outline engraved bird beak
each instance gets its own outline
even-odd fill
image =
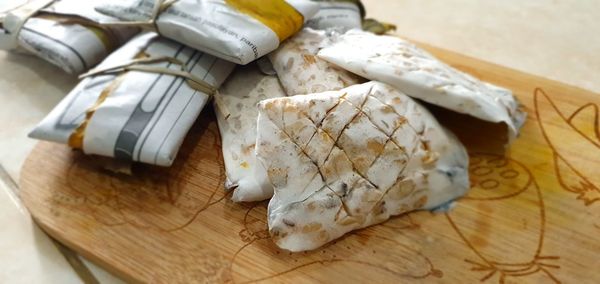
[[[600,159],[600,141],[598,133],[598,107],[594,104],[587,104],[581,107],[569,117],[565,117],[544,91],[536,88],[534,99],[536,114],[544,137],[556,156],[558,178],[561,179],[568,174],[564,169],[569,169],[580,179],[580,188],[575,188],[572,182],[570,186],[565,186],[562,180],[561,181],[566,190],[580,193],[579,199],[583,199],[586,204],[590,204],[600,199],[600,178],[597,174],[597,163]]]

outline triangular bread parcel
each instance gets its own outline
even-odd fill
[[[270,99],[259,103],[258,129],[256,150],[258,158],[266,170],[275,192],[268,209],[268,222],[270,234],[277,245],[291,251],[301,251],[314,249],[353,230],[382,222],[393,216],[414,210],[434,208],[464,194],[469,187],[468,174],[468,158],[465,148],[456,138],[445,130],[426,109],[406,95],[383,83],[370,82],[340,90],[309,95]]]
[[[320,50],[318,57],[365,78],[390,84],[407,95],[450,110],[472,116],[485,121],[506,124],[508,131],[508,142],[513,141],[518,135],[519,131],[525,120],[526,115],[520,108],[519,103],[509,90],[481,81],[474,77],[455,69],[439,60],[424,50],[407,41],[394,36],[378,36],[371,33],[356,30],[352,30],[336,38],[334,43]]]

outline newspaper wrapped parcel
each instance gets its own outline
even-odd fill
[[[112,54],[74,88],[29,135],[33,138],[47,140],[66,144],[82,150],[86,153],[164,166],[171,165],[186,134],[211,96],[213,91],[219,87],[234,68],[234,64],[161,37],[155,33],[146,33],[138,36]]]
[[[99,22],[115,20],[114,18],[96,12],[89,1],[75,0],[32,0],[9,11],[4,15],[0,17],[0,49],[10,50],[17,49],[23,49],[38,56],[71,74],[79,74],[86,71],[99,63],[114,50],[126,42],[140,30],[136,28],[126,27],[106,27],[99,24]]]
[[[259,58],[277,48],[280,43],[301,29],[305,21],[311,18],[318,10],[318,4],[307,0],[262,0],[258,1],[240,0],[104,0],[96,5],[96,10],[100,12],[123,20],[122,24],[145,26],[154,30],[163,36],[177,41],[220,58],[239,64],[246,64]]]

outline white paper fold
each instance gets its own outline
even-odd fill
[[[257,104],[262,100],[272,98],[286,96],[276,76],[265,75],[252,63],[251,65],[238,68],[221,88],[215,98],[214,105],[222,141],[223,155],[227,176],[226,189],[234,189],[232,200],[236,202],[263,201],[270,198],[273,194],[273,189],[267,179],[265,170],[256,160],[255,150],[256,136],[256,125],[258,114]]]
[[[332,39],[338,36],[337,32],[329,31],[314,30],[310,28],[305,28],[289,39],[282,43],[278,49],[268,55],[269,58],[286,92],[289,96],[316,93],[327,91],[338,90],[364,81],[365,80],[316,56],[320,49],[328,46],[332,43]]]

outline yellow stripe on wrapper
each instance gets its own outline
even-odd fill
[[[86,128],[95,112],[104,102],[121,84],[124,80],[125,75],[130,71],[136,71],[170,75],[182,78],[193,89],[211,96],[216,92],[216,88],[211,85],[207,82],[193,75],[186,71],[184,63],[172,57],[150,57],[145,51],[141,51],[131,61],[111,67],[96,68],[79,76],[80,79],[98,75],[106,74],[119,73],[114,80],[102,91],[94,104],[86,110],[84,121],[73,131],[68,140],[68,145],[73,148],[78,149],[83,149],[83,145]],[[180,70],[146,65],[160,62],[168,62],[180,66]]]
[[[73,148],[83,150],[83,145],[85,133],[88,124],[95,112],[100,106],[121,84],[124,80],[126,73],[121,73],[115,77],[111,83],[101,92],[95,103],[91,107],[87,109],[84,120],[73,132],[70,136],[68,141],[68,145]],[[134,58],[144,58],[149,56],[144,51],[140,51]]]
[[[279,38],[280,42],[286,39],[301,29],[304,22],[304,16],[284,0],[225,0],[226,4],[251,17],[257,20],[275,32]]]
[[[106,99],[114,92],[124,79],[125,74],[121,74],[114,79],[101,93],[94,105],[86,111],[85,119],[74,131],[70,136],[68,141],[68,145],[73,148],[78,149],[83,149],[83,144],[85,132],[88,124],[95,112]]]

